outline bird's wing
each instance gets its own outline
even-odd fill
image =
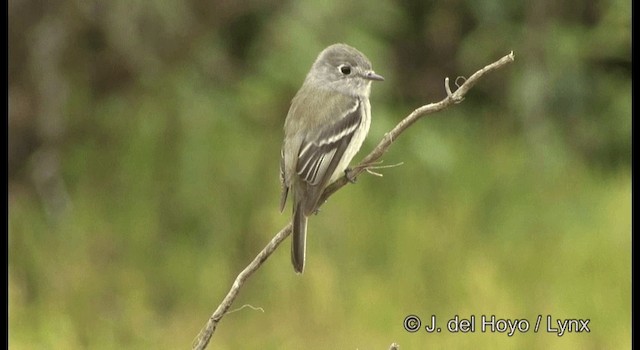
[[[348,99],[344,108],[336,108],[332,111],[343,110],[342,115],[337,117],[323,118],[325,120],[334,120],[333,122],[325,123],[319,127],[318,131],[305,137],[300,146],[296,166],[296,172],[306,185],[307,189],[305,199],[305,214],[309,214],[314,211],[317,202],[324,188],[336,169],[354,134],[362,122],[363,107],[359,98]]]

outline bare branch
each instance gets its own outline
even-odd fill
[[[292,225],[290,223],[280,231],[241,273],[237,276],[230,290],[223,300],[212,315],[205,326],[200,332],[192,344],[192,349],[205,349],[209,342],[219,322],[229,309],[236,297],[242,286],[249,276],[259,268],[262,264],[275,250],[279,245],[291,232]]]
[[[326,201],[332,194],[349,182],[348,178],[352,180],[367,169],[369,164],[373,164],[386,152],[393,142],[399,135],[420,118],[426,115],[438,112],[454,104],[460,103],[468,91],[486,74],[514,61],[513,51],[499,60],[483,68],[475,73],[470,77],[454,92],[452,92],[449,83],[449,78],[445,78],[445,89],[447,96],[444,100],[419,107],[408,116],[397,124],[391,131],[387,133],[375,148],[355,167],[348,172],[346,176],[337,180],[326,188],[319,201],[320,205]],[[456,79],[456,84],[460,78],[460,77]]]
[[[354,179],[363,172],[371,169],[375,169],[379,159],[389,148],[394,141],[410,126],[423,116],[437,112],[461,102],[468,91],[486,74],[514,61],[514,54],[512,52],[499,60],[481,69],[468,78],[453,93],[449,85],[449,78],[445,78],[445,90],[448,96],[441,101],[419,107],[394,127],[364,159],[344,176],[327,187],[323,193],[319,202],[320,206],[334,193],[348,183],[350,179]],[[207,323],[193,342],[192,348],[200,350],[206,348],[219,322],[228,311],[244,283],[264,262],[291,232],[291,222],[283,228],[236,278],[228,293],[209,319]],[[398,348],[397,344],[393,343],[391,348]],[[464,80],[458,77],[455,82],[457,86],[459,80]]]

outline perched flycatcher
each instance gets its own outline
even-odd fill
[[[381,81],[385,79],[373,71],[371,64],[366,56],[354,48],[344,44],[335,44],[328,47],[321,52],[312,66],[301,87],[293,99],[285,121],[284,130],[284,140],[281,152],[281,168],[280,173],[282,188],[280,211],[284,209],[289,190],[293,191],[293,204],[292,263],[297,273],[303,273],[305,260],[307,217],[316,211],[321,194],[327,186],[342,176],[348,165],[361,146],[369,130],[371,118],[369,97],[372,80]]]

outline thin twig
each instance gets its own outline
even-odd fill
[[[263,313],[265,312],[263,308],[261,307],[255,307],[249,304],[245,304],[240,307],[233,310],[227,312],[227,314],[229,314],[243,310],[245,308],[249,308],[255,311],[260,311]]]
[[[399,162],[399,163],[387,165],[375,165],[367,166],[365,169],[366,172],[372,175],[380,177],[383,177],[383,174],[373,171],[375,170],[382,169],[386,169],[400,166],[404,164],[403,162]]]
[[[423,116],[437,112],[461,102],[468,91],[486,74],[514,61],[514,54],[512,52],[499,60],[479,70],[467,79],[453,93],[449,85],[449,78],[445,78],[445,90],[448,96],[441,101],[419,107],[395,126],[363,160],[343,177],[333,183],[324,190],[319,203],[323,203],[334,193],[348,183],[350,179],[354,179],[363,172],[372,167],[398,137],[410,126]],[[236,278],[228,293],[209,319],[194,341],[192,348],[200,350],[205,349],[222,318],[228,311],[244,283],[264,262],[291,232],[291,222],[283,228]],[[455,82],[457,86],[459,80],[465,80],[458,77]]]

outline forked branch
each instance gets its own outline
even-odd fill
[[[449,84],[449,78],[445,78],[445,90],[448,96],[439,102],[429,104],[418,108],[397,124],[392,130],[387,133],[378,144],[358,165],[353,168],[344,176],[327,187],[323,193],[319,202],[323,203],[334,193],[348,183],[350,179],[354,179],[363,172],[370,168],[375,168],[378,161],[396,139],[410,126],[422,117],[445,109],[453,105],[461,102],[466,94],[485,74],[498,69],[515,60],[512,52],[497,61],[484,67],[466,79],[453,93]],[[200,350],[206,348],[220,321],[228,311],[244,283],[267,259],[291,232],[291,222],[277,233],[267,245],[236,278],[228,293],[209,319],[192,344],[192,348]]]

